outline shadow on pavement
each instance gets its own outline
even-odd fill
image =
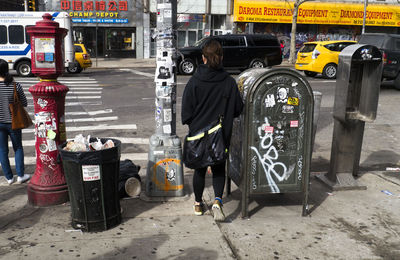
[[[364,161],[360,163],[360,172],[375,171],[385,171],[387,167],[398,167],[398,164],[400,160],[400,155],[391,150],[379,150],[381,151],[376,151],[371,153]]]
[[[170,240],[170,236],[166,234],[158,234],[150,236],[132,239],[130,245],[126,247],[115,249],[115,250],[103,255],[97,255],[89,259],[144,259],[153,260],[157,259],[161,260],[174,259],[217,259],[221,257],[216,250],[208,250],[201,247],[194,246],[189,248],[184,249],[180,248],[179,244],[169,250],[168,253],[164,252],[158,252],[159,247],[164,244]]]
[[[298,210],[301,214],[302,210],[303,196],[303,192],[298,192],[294,193],[273,193],[261,195],[253,195],[249,197],[249,211],[248,213],[249,217],[254,216],[258,212],[264,208],[282,206],[282,207],[291,206],[299,206]],[[310,176],[311,184],[310,182],[309,205],[309,215],[320,206],[325,200],[328,196],[329,189],[321,183],[314,177]],[[227,221],[236,219],[241,217],[242,203],[242,199],[241,201],[242,194],[241,190],[237,189],[224,199],[225,204],[235,200],[239,202],[237,206],[234,211],[227,215]],[[254,201],[257,205],[254,207],[250,206]]]
[[[10,228],[10,227],[23,229],[28,227],[33,226],[40,221],[41,217],[46,210],[43,208],[34,207],[28,204],[26,193],[27,185],[25,184],[19,185],[13,184],[5,189],[1,189],[0,194],[0,202],[2,205],[2,214],[0,217],[0,232],[3,232]],[[24,221],[24,218],[29,218],[29,221]],[[19,222],[23,223],[23,227]]]

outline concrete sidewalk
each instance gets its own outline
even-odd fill
[[[330,192],[321,183],[311,177],[311,215],[301,218],[301,194],[274,194],[252,198],[250,202],[250,219],[240,219],[240,191],[233,185],[233,195],[225,199],[225,212],[228,218],[222,223],[215,223],[209,211],[203,216],[194,216],[192,207],[193,201],[191,186],[192,171],[185,171],[185,183],[188,196],[169,202],[149,202],[136,198],[121,200],[123,222],[116,227],[107,231],[94,233],[84,233],[72,229],[70,222],[70,203],[47,208],[37,208],[27,205],[26,185],[1,186],[0,241],[0,259],[208,259],[400,259],[400,218],[399,214],[400,202],[400,179],[381,172],[370,172],[362,174],[359,179],[369,190]],[[204,199],[210,204],[213,197],[211,177],[208,176]],[[390,190],[394,195],[386,195],[381,190]]]

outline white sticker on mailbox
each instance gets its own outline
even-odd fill
[[[91,181],[100,180],[100,165],[82,165],[82,169],[83,181]]]

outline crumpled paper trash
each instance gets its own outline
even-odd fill
[[[101,150],[111,148],[115,146],[113,141],[109,139],[103,144],[99,138],[96,138],[96,140],[92,142],[90,142],[90,135],[88,135],[86,139],[82,134],[78,134],[80,135],[76,135],[74,139],[69,141],[63,149],[67,151],[75,152],[79,152],[97,150]]]

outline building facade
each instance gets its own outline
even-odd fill
[[[296,41],[296,49],[300,48],[304,42],[318,40],[357,40],[361,34],[364,14],[364,1],[352,1],[311,1],[301,4],[298,11]],[[293,1],[238,0],[235,0],[233,18],[235,26],[234,30],[238,33],[271,33],[276,35],[279,40],[283,40],[285,44],[284,53],[285,57],[289,57],[290,47]],[[389,0],[373,1],[369,0],[366,11],[365,32],[399,33],[400,19],[400,6],[397,0]]]
[[[136,30],[138,18],[136,14],[138,9],[135,0],[53,0],[51,1],[42,1],[38,8],[42,11],[46,11],[57,12],[61,11],[66,12],[72,17],[73,31],[74,42],[84,43],[90,54],[94,57],[137,57],[137,39]]]
[[[232,33],[233,19],[232,15],[233,13],[233,0],[177,0],[178,3],[177,8],[177,43],[178,47],[181,47],[193,45],[196,41],[206,36],[230,33]],[[152,13],[156,14],[157,0],[150,0],[150,9]],[[151,30],[155,31],[155,24],[152,23]]]

